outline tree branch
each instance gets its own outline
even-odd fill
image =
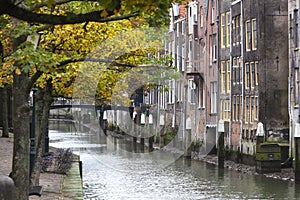
[[[55,66],[59,68],[71,63],[82,62],[93,62],[104,63],[108,63],[110,67],[114,66],[119,67],[138,68],[151,68],[164,69],[169,68],[166,66],[153,64],[145,65],[135,65],[127,63],[120,63],[113,60],[102,59],[94,58],[71,58],[73,59],[68,59],[61,62],[57,65]],[[32,87],[37,80],[43,73],[42,71],[37,71],[30,79],[30,88]],[[116,70],[120,72],[123,70],[117,69],[113,69],[111,70]]]
[[[101,17],[103,10],[102,10],[91,12],[84,14],[77,14],[73,13],[70,15],[63,15],[43,14],[39,14],[19,7],[12,4],[10,0],[1,0],[0,3],[0,14],[7,14],[15,18],[32,23],[49,24],[55,25],[70,24],[74,24],[88,22],[101,22],[101,23],[105,22],[116,21],[124,19],[128,19],[132,17],[139,15],[137,14],[139,13],[135,12],[129,14],[118,16],[113,16],[115,15],[114,11],[106,10],[107,14],[107,17]]]
[[[29,90],[33,87],[35,83],[38,79],[43,73],[42,71],[37,71],[36,73],[32,75],[30,79],[30,83],[28,84]]]
[[[126,67],[131,68],[159,68],[164,69],[169,68],[166,66],[154,64],[144,65],[136,65],[128,63],[123,63],[117,62],[114,60],[103,59],[93,58],[71,58],[73,59],[68,59],[61,62],[57,65],[55,66],[60,67],[62,67],[66,65],[71,63],[82,62],[91,62],[106,63],[110,64],[110,66]]]
[[[129,64],[123,63],[119,63],[113,60],[104,59],[92,58],[88,58],[82,57],[84,58],[74,58],[65,60],[61,62],[57,65],[55,66],[60,67],[61,67],[71,63],[82,62],[94,62],[103,63],[107,63],[111,65],[125,67],[129,67],[133,68],[134,67],[139,67],[136,65]]]

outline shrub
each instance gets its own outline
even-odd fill
[[[43,159],[41,164],[41,168],[42,172],[48,171],[47,170],[48,168],[52,166],[53,162],[54,154],[52,153],[48,155],[43,157]]]
[[[55,172],[62,174],[66,174],[69,170],[71,168],[73,157],[73,153],[71,149],[70,148],[66,149],[58,148],[54,156],[55,160],[54,167]]]

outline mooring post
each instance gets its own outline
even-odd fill
[[[152,152],[154,150],[153,146],[154,140],[154,136],[150,136],[152,137],[149,137],[149,152]]]
[[[185,145],[184,143],[185,148],[185,152],[184,156],[190,158],[191,158],[191,128],[192,130],[191,118],[189,117],[187,117],[185,127],[186,130],[185,131],[186,135],[185,133]]]
[[[133,142],[132,140],[133,148],[133,152],[137,152],[137,137],[133,136]]]
[[[218,129],[219,134],[218,141],[218,146],[217,150],[218,158],[218,167],[220,168],[224,168],[225,153],[224,146],[224,122],[223,120],[219,120]]]
[[[140,139],[141,151],[141,153],[144,153],[145,147],[145,140],[142,136]]]
[[[0,199],[3,200],[13,200],[15,199],[14,196],[15,187],[13,179],[7,176],[1,175],[0,176]]]
[[[295,129],[294,142],[295,140],[295,171],[294,169],[295,173],[295,183],[299,184],[300,182],[300,124],[298,123],[297,122]]]

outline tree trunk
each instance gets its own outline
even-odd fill
[[[45,151],[44,146],[45,148],[45,140],[48,129],[47,130],[49,116],[50,108],[50,106],[53,101],[52,92],[51,81],[49,81],[44,89],[40,89],[37,93],[36,112],[37,116],[35,121],[36,125],[35,137],[36,141],[35,145],[36,149],[34,164],[30,180],[30,185],[39,185],[40,172],[41,172],[42,167],[41,163],[42,163],[43,156]]]
[[[13,117],[14,139],[13,156],[12,177],[15,183],[16,189],[16,199],[23,200],[28,199],[29,177],[29,164],[30,156],[29,158],[30,144],[30,131],[29,127],[30,117],[30,108],[28,102],[29,94],[30,90],[28,86],[29,82],[28,75],[24,73],[20,74],[21,75],[14,74],[13,91]]]
[[[8,87],[6,84],[3,89],[3,103],[2,108],[3,108],[2,112],[3,118],[3,128],[2,137],[9,137],[8,122],[8,93],[7,89],[8,91]]]

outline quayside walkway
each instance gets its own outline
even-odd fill
[[[36,200],[40,199],[45,200],[81,200],[83,199],[82,180],[80,174],[79,164],[79,160],[75,160],[72,164],[72,166],[68,174],[64,175],[52,173],[41,173],[40,178],[40,184],[43,188],[42,197],[34,196],[30,196],[29,200]],[[8,176],[12,169],[13,142],[13,135],[11,134],[9,138],[2,138],[2,133],[0,133],[0,175],[4,175]]]

